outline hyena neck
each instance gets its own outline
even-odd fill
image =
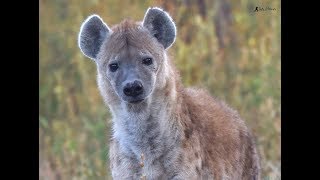
[[[129,105],[125,103],[121,103],[121,108],[114,113],[114,121],[113,127],[114,133],[114,137],[119,143],[122,150],[129,156],[133,156],[137,158],[144,154],[145,158],[151,161],[167,155],[169,151],[173,151],[176,145],[180,140],[181,129],[179,124],[175,118],[175,114],[177,103],[177,99],[176,80],[172,77],[167,77],[163,87],[158,89],[155,89],[148,99],[140,105],[140,107]]]

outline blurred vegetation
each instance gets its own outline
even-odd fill
[[[211,94],[225,101],[232,107],[238,110],[240,114],[255,134],[259,151],[262,159],[263,177],[271,179],[280,179],[281,159],[280,137],[281,131],[281,104],[280,93],[281,83],[280,1],[272,0],[257,1],[253,0],[242,0],[238,1],[220,0],[213,1],[205,0],[174,0],[170,1],[136,0],[125,1],[109,0],[88,0],[84,1],[74,0],[39,0],[40,27],[39,31],[40,41],[40,80],[39,149],[39,173],[40,179],[110,179],[108,160],[108,141],[110,126],[110,114],[107,107],[103,103],[96,85],[96,70],[95,63],[83,56],[77,45],[77,38],[80,26],[85,18],[94,13],[99,14],[109,26],[119,23],[123,18],[130,18],[138,21],[142,20],[146,9],[150,6],[159,6],[170,12],[176,23],[178,31],[178,35],[175,43],[169,52],[181,73],[182,79],[185,86],[196,86],[209,89]],[[277,8],[274,11],[253,12],[256,6]]]

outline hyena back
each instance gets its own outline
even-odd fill
[[[79,46],[84,55],[94,60],[97,66],[97,80],[99,89],[104,101],[108,106],[112,114],[112,137],[110,143],[110,165],[113,179],[139,179],[143,176],[147,179],[255,179],[260,179],[260,172],[259,159],[253,138],[243,121],[236,112],[220,101],[212,97],[205,91],[200,89],[184,88],[180,80],[179,75],[167,53],[168,48],[174,43],[176,35],[176,27],[170,16],[164,11],[158,8],[149,8],[142,22],[136,22],[125,20],[111,28],[97,15],[92,15],[82,24],[79,35]]]

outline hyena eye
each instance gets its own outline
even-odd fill
[[[113,63],[109,65],[109,67],[111,72],[115,72],[119,67],[117,63]]]
[[[151,65],[153,63],[152,58],[146,58],[144,59],[143,59],[142,63],[146,65]]]

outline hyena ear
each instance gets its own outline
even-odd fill
[[[149,31],[164,47],[166,49],[172,45],[175,40],[176,36],[176,28],[175,24],[172,19],[168,13],[159,8],[155,7],[156,8],[149,8],[146,13],[144,17],[143,24],[144,27],[149,30]]]
[[[78,44],[83,54],[92,59],[95,60],[102,44],[105,39],[111,32],[109,28],[98,15],[91,15],[83,22],[81,26],[80,31],[78,38]]]

